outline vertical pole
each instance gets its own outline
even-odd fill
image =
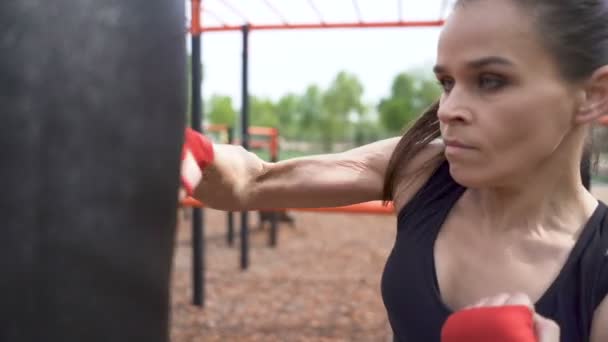
[[[191,94],[192,107],[191,120],[191,128],[202,133],[202,122],[203,118],[202,109],[201,90],[202,86],[201,67],[201,42],[200,19],[200,12],[201,0],[192,0],[192,10],[191,45],[192,50],[191,73],[192,77]],[[192,219],[192,268],[193,304],[200,307],[204,306],[204,298],[205,288],[204,277],[205,273],[204,252],[204,213],[202,208],[193,208]]]
[[[248,78],[248,49],[249,27],[248,25],[242,25],[242,32],[242,96],[241,123],[242,146],[246,149],[249,149],[249,134],[248,130],[249,126],[249,101]],[[249,249],[248,212],[244,210],[241,214],[241,252],[240,261],[241,269],[247,269],[249,264]]]
[[[272,247],[276,247],[277,243],[278,227],[278,217],[281,212],[277,211],[272,211],[271,221],[270,234],[269,245]],[[270,161],[274,163],[278,161],[278,133],[276,129],[271,136],[270,147]]]
[[[227,213],[227,244],[232,247],[234,244],[234,214],[232,211],[228,212]],[[234,132],[233,127],[228,127],[228,141],[229,145],[234,143]]]

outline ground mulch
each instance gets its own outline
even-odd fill
[[[281,224],[277,247],[269,247],[269,229],[258,227],[257,213],[250,213],[250,265],[246,271],[240,270],[238,228],[234,247],[227,246],[226,237],[226,213],[205,209],[206,263],[205,307],[201,308],[192,305],[191,240],[191,225],[189,216],[180,212],[172,282],[172,311],[171,336],[173,342],[208,341],[387,341],[391,336],[380,292],[380,279],[383,267],[393,243],[396,229],[394,217],[354,214],[291,212],[296,225]],[[236,228],[240,227],[239,215],[235,215]]]

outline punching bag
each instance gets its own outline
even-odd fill
[[[185,123],[186,82],[185,29],[184,2],[170,0],[148,1],[139,0],[9,1],[0,4],[0,341],[21,342],[71,342],[168,341],[169,305],[169,283],[171,271],[179,178],[179,161]]]

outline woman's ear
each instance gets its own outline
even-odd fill
[[[608,114],[608,65],[606,65],[596,70],[586,83],[585,90],[585,99],[582,101],[575,118],[576,122],[581,124],[593,122],[597,120],[601,117]]]
[[[582,101],[575,118],[575,122],[582,124],[597,121],[600,117],[608,115],[608,64],[595,71],[585,86],[585,99]]]

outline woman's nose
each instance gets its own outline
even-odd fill
[[[471,112],[469,108],[465,105],[463,100],[463,96],[458,94],[452,91],[449,95],[444,95],[444,98],[440,102],[438,111],[437,115],[440,122],[444,124],[459,122],[469,122],[471,119]]]

